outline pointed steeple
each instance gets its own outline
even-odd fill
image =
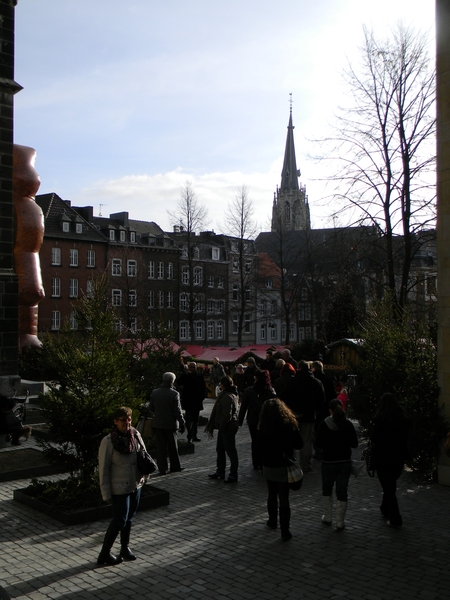
[[[277,231],[280,225],[287,230],[310,230],[310,214],[307,195],[306,194],[306,187],[299,183],[300,172],[297,168],[295,152],[292,117],[292,94],[290,94],[290,112],[284,159],[283,167],[281,175],[281,186],[277,188],[272,211],[272,231]]]
[[[292,100],[291,102],[290,113],[286,143],[283,167],[281,175],[281,183],[280,188],[282,191],[293,190],[299,190],[298,176],[300,176],[300,172],[297,168],[295,152],[294,137],[293,133],[294,127],[292,123]]]

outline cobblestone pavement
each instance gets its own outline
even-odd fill
[[[0,585],[11,598],[41,600],[49,598],[119,600],[123,598],[245,600],[331,599],[372,600],[447,600],[450,596],[450,535],[449,520],[450,488],[436,485],[418,485],[406,472],[399,481],[399,501],[405,524],[401,530],[390,529],[379,514],[380,488],[378,481],[367,476],[350,481],[346,529],[340,532],[321,523],[320,463],[316,462],[311,473],[306,474],[303,487],[299,492],[291,492],[291,540],[282,543],[279,532],[266,529],[266,484],[261,474],[251,469],[249,432],[243,426],[237,437],[240,462],[239,482],[234,485],[208,479],[207,475],[215,469],[215,441],[207,441],[204,434],[194,454],[182,457],[184,472],[152,478],[152,484],[170,491],[170,506],[137,513],[132,533],[132,548],[139,560],[112,567],[96,567],[96,561],[108,520],[68,527],[12,500],[13,490],[26,486],[27,479],[5,483],[0,485]]]

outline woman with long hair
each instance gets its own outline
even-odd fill
[[[246,413],[247,415],[247,422],[251,437],[251,447],[253,468],[256,470],[260,469],[262,465],[261,456],[261,451],[259,447],[258,429],[258,425],[261,409],[266,400],[276,397],[276,393],[272,387],[271,383],[270,374],[266,369],[255,373],[254,378],[254,384],[245,390],[239,412],[239,425],[242,426]]]
[[[387,520],[388,525],[399,528],[403,522],[399,509],[396,493],[396,483],[403,470],[404,463],[408,455],[407,445],[408,429],[408,422],[395,396],[391,393],[385,393],[380,399],[373,423],[373,430],[370,438],[373,446],[374,458],[377,475],[383,490],[382,502],[380,506],[381,513]]]
[[[258,428],[258,433],[262,455],[263,473],[266,479],[268,488],[267,508],[269,518],[266,525],[271,529],[277,529],[278,509],[279,504],[279,519],[282,539],[286,541],[292,538],[289,528],[290,522],[289,488],[287,469],[294,459],[294,449],[302,449],[303,443],[299,430],[296,417],[283,401],[277,398],[266,400],[262,406]]]
[[[215,428],[218,432],[216,449],[217,455],[217,464],[216,471],[208,476],[212,479],[223,479],[225,483],[235,483],[238,479],[238,456],[235,443],[235,438],[238,428],[238,392],[232,380],[229,376],[223,376],[219,383],[220,391],[212,410],[209,421],[206,426],[205,431],[211,439]],[[228,478],[225,479],[226,459],[227,454],[230,461],[230,469]]]
[[[316,445],[323,449],[321,472],[322,470],[322,492],[324,513],[321,521],[326,524],[332,524],[333,497],[332,497],[334,484],[336,483],[336,496],[337,500],[336,511],[336,526],[338,530],[345,529],[345,516],[347,508],[348,484],[351,473],[351,462],[352,448],[358,447],[358,441],[355,429],[352,423],[347,419],[341,403],[338,399],[332,399],[329,404],[329,416],[319,424],[315,441]]]
[[[137,558],[131,551],[129,547],[130,534],[133,518],[138,508],[142,486],[145,482],[145,477],[139,470],[137,464],[137,452],[146,448],[138,431],[131,426],[132,418],[132,409],[123,406],[116,409],[113,415],[113,426],[111,432],[102,439],[99,450],[99,471],[100,487],[103,500],[113,506],[113,518],[105,535],[102,548],[97,561],[98,565],[117,565],[125,560],[132,561]],[[115,556],[110,552],[119,532],[121,545],[120,556]]]

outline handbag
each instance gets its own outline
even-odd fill
[[[364,462],[365,460],[367,472],[370,477],[374,477],[376,469],[375,461],[374,448],[373,444],[369,442],[368,446],[362,451],[361,458]]]
[[[142,450],[137,451],[137,466],[140,472],[144,475],[148,475],[152,473],[156,470],[156,464],[151,455],[144,449],[140,449]]]
[[[303,477],[303,472],[299,464],[294,460],[288,458],[289,464],[287,467],[287,480],[289,484],[290,489],[294,490],[298,490],[302,487]]]
[[[358,460],[352,459],[351,462],[351,467],[352,473],[356,478],[363,475],[367,474],[367,466],[365,460]]]

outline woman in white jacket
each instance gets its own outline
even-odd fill
[[[129,543],[132,521],[139,504],[141,489],[145,481],[144,477],[137,467],[137,452],[146,448],[138,431],[131,426],[132,416],[132,409],[122,406],[117,409],[113,416],[114,424],[110,433],[102,439],[99,450],[99,474],[101,494],[104,501],[112,504],[114,516],[106,532],[102,548],[97,561],[98,565],[115,565],[120,563],[124,560],[135,560],[136,556],[130,550]],[[112,547],[120,531],[121,550],[119,556],[115,556],[111,552]]]

